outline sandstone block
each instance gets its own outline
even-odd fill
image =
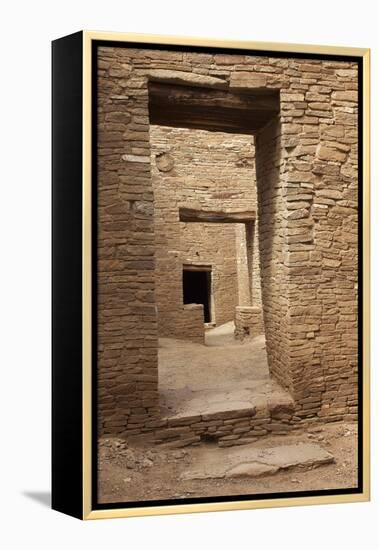
[[[262,88],[266,86],[267,82],[267,77],[258,73],[241,71],[231,73],[230,82],[230,88],[244,89],[257,88]]]
[[[221,78],[217,78],[213,76],[203,75],[191,72],[186,72],[177,70],[161,69],[149,70],[148,76],[150,80],[163,82],[167,83],[187,85],[188,86],[216,88],[221,89],[227,87],[227,82]]]

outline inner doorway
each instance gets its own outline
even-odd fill
[[[212,272],[210,266],[187,266],[183,268],[183,304],[202,304],[204,309],[204,323],[212,323],[211,304],[211,281]]]

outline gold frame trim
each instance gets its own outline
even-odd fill
[[[97,519],[219,511],[307,505],[361,502],[370,500],[370,310],[370,117],[370,49],[346,47],[228,40],[205,38],[110,32],[93,31],[83,31],[83,218],[82,237],[83,253],[82,274],[83,278],[82,299],[83,312],[82,327],[83,353],[82,357],[83,373],[83,416],[82,420],[83,436],[83,519]],[[364,403],[363,414],[363,492],[358,494],[280,498],[260,500],[194,504],[177,504],[161,506],[149,506],[138,508],[113,508],[93,511],[91,506],[92,468],[91,452],[92,444],[92,395],[91,390],[92,378],[91,373],[92,359],[91,336],[92,327],[91,278],[92,269],[91,258],[91,153],[92,149],[91,136],[91,124],[92,102],[91,92],[92,72],[92,42],[96,40],[184,46],[198,46],[220,48],[261,50],[279,52],[339,55],[361,57],[363,61],[363,250],[363,281],[364,285],[363,306],[363,396]]]

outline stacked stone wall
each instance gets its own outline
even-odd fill
[[[283,159],[281,140],[281,126],[279,116],[268,124],[256,137],[256,159],[258,202],[260,264],[261,267],[262,298],[268,362],[271,375],[276,378],[283,387],[293,393],[293,380],[289,358],[289,342],[286,319],[288,305],[287,290],[287,268],[284,262],[286,248],[284,230],[284,224],[286,209],[283,197],[283,185],[282,181]]]
[[[182,260],[185,265],[211,265],[211,298],[212,320],[217,326],[233,320],[234,310],[238,302],[238,282],[237,269],[235,224],[199,223],[181,223],[181,238]]]
[[[262,311],[261,307],[247,306],[237,306],[235,312],[235,338],[241,342],[247,340],[252,339],[259,335],[264,334],[264,327]]]
[[[358,71],[356,62],[234,55],[103,47],[99,49],[98,108],[98,388],[99,429],[111,433],[138,432],[159,414],[157,386],[157,318],[156,269],[163,269],[153,254],[161,242],[154,237],[154,211],[156,206],[152,182],[148,90],[149,78],[174,77],[185,84],[194,80],[208,86],[219,84],[235,92],[258,89],[276,89],[280,94],[280,111],[276,119],[258,132],[256,143],[260,252],[262,275],[262,296],[270,372],[293,394],[298,419],[316,416],[324,419],[357,418],[357,258],[358,236],[357,198],[358,188],[357,162],[358,148],[357,108]],[[159,239],[179,241],[180,224],[167,204],[169,235],[162,233]],[[198,176],[196,187],[200,205],[208,200],[207,182]],[[169,245],[170,254],[165,259],[168,271],[177,269],[176,249]],[[234,182],[228,176],[216,193],[234,192]],[[163,193],[159,201],[170,201],[170,184],[184,182],[182,177],[175,182],[166,180],[167,193]],[[246,206],[246,198],[241,195],[238,199]],[[236,143],[237,149],[244,150],[244,145]],[[196,156],[190,163],[195,170]],[[173,289],[173,299],[180,300]]]
[[[237,227],[245,224],[191,223],[179,223],[179,207],[186,207],[202,210],[256,210],[255,170],[253,136],[230,134],[181,128],[172,128],[152,125],[150,131],[150,139],[152,150],[152,171],[155,207],[156,263],[156,288],[159,334],[165,336],[182,337],[179,325],[183,300],[182,289],[182,267],[186,264],[200,265],[205,264],[212,266],[212,320],[218,325],[233,320],[235,307],[239,304],[239,295],[250,296],[248,274],[243,272],[242,261],[238,262],[238,255],[246,254],[246,242],[244,233]],[[260,285],[258,254],[252,267],[255,274],[255,290],[258,301]]]
[[[157,350],[158,342],[155,295],[153,194],[150,169],[149,118],[147,88],[143,89],[132,76],[133,63],[123,50],[115,48],[102,48],[99,53],[98,90],[98,261],[97,269],[98,303],[98,324],[97,328],[98,350],[98,433],[113,434],[124,433],[126,429],[137,432],[141,430],[148,420],[159,415]]]
[[[181,447],[189,445],[195,445],[202,441],[217,442],[220,447],[226,447],[245,444],[255,441],[259,437],[270,435],[285,435],[292,430],[298,428],[299,424],[294,417],[294,402],[290,399],[282,399],[275,402],[268,402],[266,406],[224,411],[181,417],[170,417],[157,422],[151,422],[144,431],[153,431],[156,444],[162,444],[173,447]]]
[[[178,319],[178,325],[177,329],[182,338],[188,340],[201,344],[204,344],[205,337],[204,328],[204,314],[203,305],[199,304],[187,304],[182,307],[182,315]]]

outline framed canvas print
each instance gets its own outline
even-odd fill
[[[92,32],[81,32],[53,41],[53,509],[84,519],[325,503],[365,501],[369,496],[369,49],[263,43]]]

